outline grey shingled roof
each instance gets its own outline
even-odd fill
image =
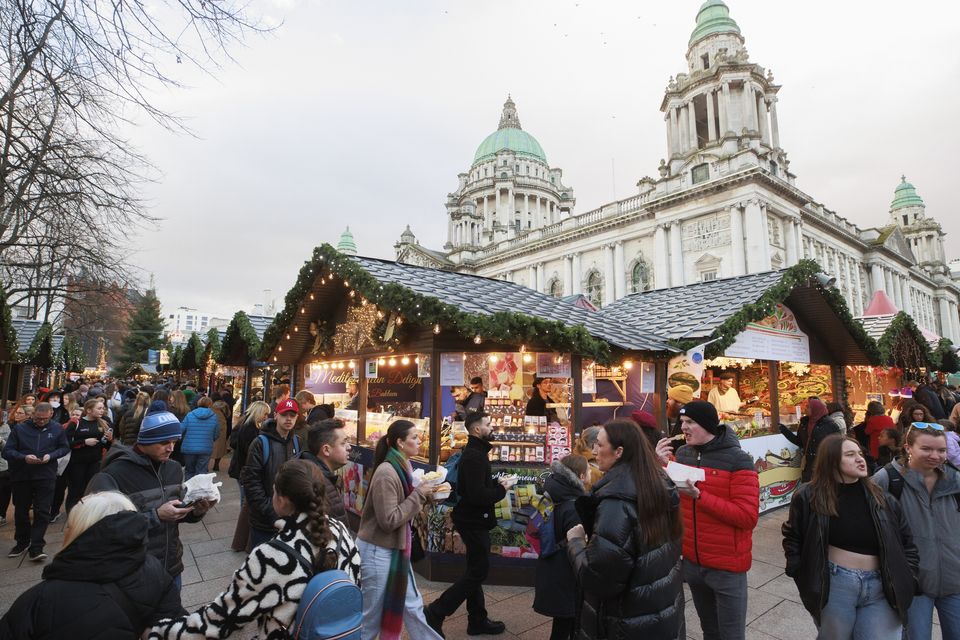
[[[661,338],[648,332],[622,326],[618,323],[603,322],[599,313],[591,312],[571,303],[514,283],[477,276],[416,266],[379,259],[355,256],[350,258],[377,280],[399,284],[420,295],[436,298],[471,314],[488,315],[498,312],[521,313],[551,321],[557,321],[569,326],[583,325],[592,336],[606,340],[621,349],[651,351],[677,351]]]
[[[744,305],[754,303],[772,286],[780,280],[782,272],[771,271],[761,273],[697,283],[680,287],[641,292],[625,297],[602,309],[599,315],[610,325],[625,330],[641,331],[671,340],[694,339],[707,339],[728,318],[742,309]]]
[[[868,335],[873,339],[878,342],[890,326],[897,314],[886,314],[882,315],[855,318],[863,325]],[[927,340],[931,349],[935,349],[939,343],[939,338],[928,335],[930,332],[925,333],[918,325],[918,328]]]
[[[43,324],[41,321],[29,319],[14,319],[11,323],[16,332],[18,344],[18,354],[26,354],[30,347],[33,340]],[[58,352],[65,337],[60,334],[53,334],[53,350],[55,355]]]
[[[266,330],[274,320],[274,318],[269,316],[251,315],[248,314],[248,318],[259,340],[262,341]],[[221,342],[225,333],[225,329],[224,332],[221,336]]]

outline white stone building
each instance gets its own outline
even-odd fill
[[[788,267],[805,257],[815,259],[836,281],[854,315],[861,315],[875,291],[882,290],[923,327],[960,343],[960,286],[945,261],[942,227],[926,214],[923,201],[904,177],[896,188],[889,212],[876,228],[861,229],[797,188],[778,135],[777,86],[771,72],[750,60],[739,29],[722,0],[708,0],[700,7],[686,53],[687,69],[669,80],[661,106],[666,132],[667,159],[661,160],[657,178],[642,177],[636,194],[581,214],[574,213],[573,190],[562,183],[562,170],[548,166],[544,152],[533,136],[522,130],[514,103],[508,96],[498,130],[482,141],[469,170],[458,175],[458,189],[447,197],[448,240],[441,251],[422,247],[408,226],[395,247],[399,261],[510,280],[557,296],[584,294],[599,307],[634,292]]]

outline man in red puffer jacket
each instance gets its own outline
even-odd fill
[[[704,640],[743,640],[745,636],[747,597],[747,573],[752,563],[752,531],[758,522],[759,508],[759,484],[752,457],[742,449],[732,429],[720,422],[713,404],[699,400],[686,404],[680,411],[681,428],[687,443],[676,451],[676,459],[679,463],[705,469],[705,480],[692,487],[679,487],[684,525],[683,552],[683,573],[690,590],[701,624]],[[657,444],[657,454],[665,464],[669,460],[670,440],[664,439]]]

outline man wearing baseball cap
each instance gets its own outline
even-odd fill
[[[147,551],[161,561],[179,589],[181,585],[181,574],[184,568],[178,526],[181,521],[197,523],[214,503],[201,501],[182,507],[184,473],[180,464],[170,458],[175,444],[181,437],[181,424],[174,414],[167,411],[164,404],[145,414],[134,447],[128,447],[115,443],[109,450],[102,464],[101,471],[92,478],[86,489],[87,494],[103,491],[119,491],[126,495],[149,520]]]
[[[299,407],[296,401],[288,397],[279,401],[276,406],[275,419],[266,421],[263,425],[259,434],[250,445],[246,462],[242,470],[240,479],[249,508],[250,526],[249,548],[251,549],[271,539],[277,532],[275,524],[279,517],[273,509],[272,500],[274,481],[280,467],[285,462],[296,457],[302,448],[298,437],[292,434],[299,412]]]
[[[685,404],[680,410],[680,425],[687,442],[676,451],[676,462],[705,469],[705,480],[693,486],[679,486],[684,524],[683,549],[683,573],[700,619],[704,637],[726,640],[744,640],[745,634],[747,598],[747,573],[752,563],[752,532],[758,521],[759,509],[759,483],[752,457],[740,447],[739,440],[731,428],[720,422],[716,408],[708,402],[695,400]],[[664,465],[670,460],[670,439],[663,439],[657,444],[656,451]]]

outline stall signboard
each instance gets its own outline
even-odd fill
[[[567,378],[571,377],[571,367],[569,355],[558,355],[551,353],[538,353],[536,359],[537,369],[536,376],[544,378]]]
[[[782,304],[777,304],[774,313],[755,323],[749,323],[744,331],[739,334],[734,343],[723,353],[727,357],[732,357],[789,362],[810,363],[809,337],[801,331],[792,311]]]
[[[741,439],[740,446],[754,459],[754,469],[758,472],[760,489],[760,513],[789,504],[793,494],[800,484],[800,464],[801,452],[799,448],[789,442],[781,434]]]
[[[463,353],[445,353],[441,354],[440,373],[440,386],[459,386],[464,384],[464,357]]]
[[[595,375],[595,364],[592,362],[584,362],[584,366],[582,368],[581,388],[583,394],[597,394],[597,385]]]
[[[418,369],[417,374],[419,378],[428,378],[431,376],[432,358],[432,354],[418,354],[416,361],[418,365]]]
[[[411,360],[406,366],[398,363],[394,366],[379,366],[379,375],[369,380],[367,393],[370,402],[380,404],[400,402],[416,402],[420,400],[419,387],[422,381],[417,375],[417,364]]]
[[[506,394],[510,399],[518,400],[526,397],[523,386],[522,354],[514,352],[499,352],[486,356],[486,376],[488,381],[487,386],[488,390],[495,390]]]
[[[683,385],[690,387],[696,397],[699,393],[704,367],[704,349],[706,345],[699,345],[682,354],[676,356],[669,361],[667,366],[668,386],[672,387]]]
[[[348,382],[354,378],[354,370],[349,368],[345,369],[325,368],[319,363],[308,364],[304,385],[305,389],[315,394],[345,393]]]

